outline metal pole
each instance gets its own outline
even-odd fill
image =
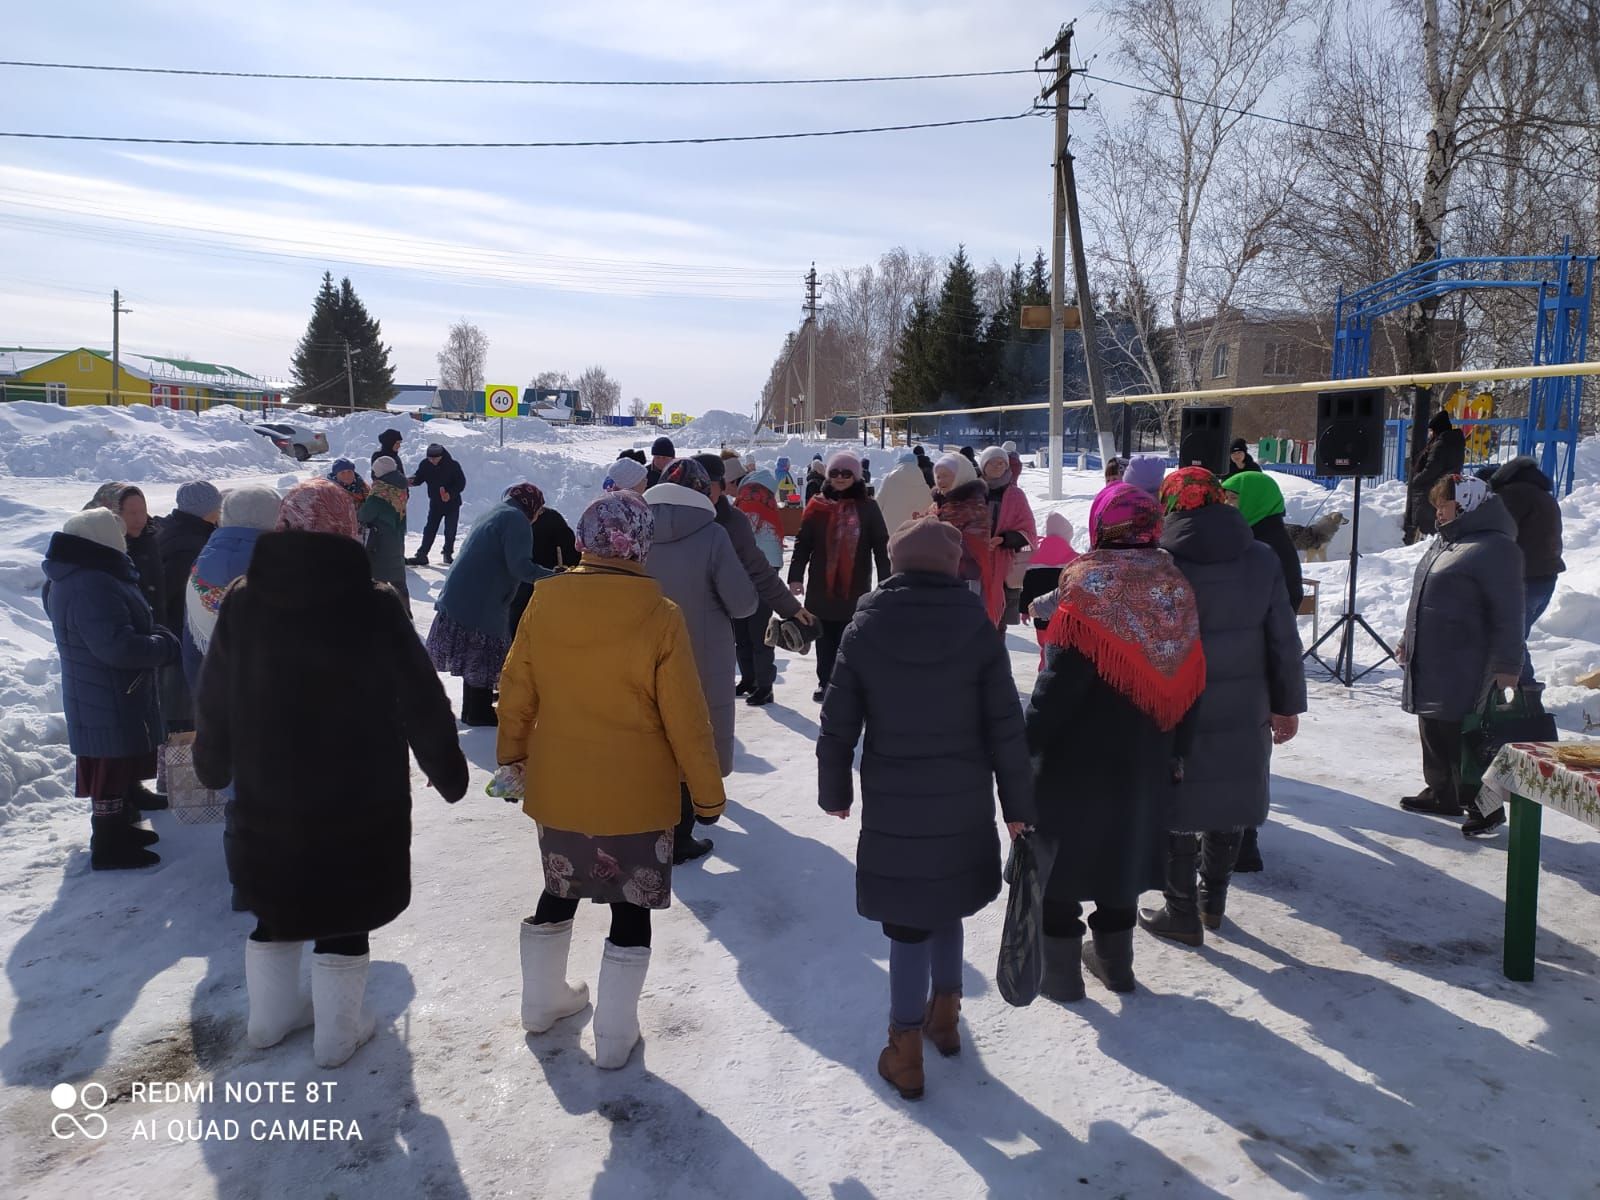
[[[355,397],[351,349],[347,339],[344,344],[346,363],[346,373],[349,409],[352,414],[355,409]]]
[[[1060,164],[1067,151],[1068,128],[1067,83],[1070,60],[1065,50],[1070,46],[1072,26],[1067,24],[1055,46],[1044,55],[1056,54],[1054,145],[1052,160],[1053,200],[1049,400],[1049,475],[1050,497],[1054,500],[1062,500],[1062,467],[1064,411],[1064,343],[1065,207]]]
[[[1072,155],[1064,150],[1061,162],[1062,188],[1065,197],[1068,230],[1071,237],[1078,307],[1090,397],[1103,461],[1115,454],[1115,432],[1112,424],[1098,347],[1097,327],[1082,234]]]
[[[120,315],[125,311],[120,304],[120,290],[113,290],[113,342],[112,365],[112,405],[121,406],[120,389]]]
[[[816,272],[813,264],[807,276],[807,305],[808,351],[807,378],[805,400],[805,418],[808,431],[814,433],[816,425],[815,390],[816,329]]]

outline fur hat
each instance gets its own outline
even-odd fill
[[[891,570],[896,573],[912,571],[944,574],[954,577],[959,570],[962,552],[962,536],[953,526],[930,517],[904,522],[890,538],[888,548]]]
[[[671,440],[664,436],[656,438],[651,448],[651,456],[658,457],[675,458],[676,454],[674,446]]]
[[[67,519],[62,528],[63,533],[90,541],[121,553],[126,553],[126,531],[120,518],[108,508],[93,507],[74,514]]]
[[[853,450],[841,449],[830,455],[827,461],[827,469],[829,473],[837,469],[849,469],[854,477],[859,480],[862,476],[862,465],[860,456]]]
[[[609,467],[602,485],[604,491],[621,491],[634,489],[647,478],[647,468],[632,457],[618,459]]]
[[[371,466],[372,478],[377,479],[398,471],[398,465],[395,459],[385,455],[373,460]]]
[[[117,504],[119,495],[125,485],[119,481],[113,481],[102,484],[98,487],[89,502],[84,506],[84,510],[101,507],[114,511]]]
[[[203,518],[210,518],[219,511],[222,501],[222,495],[215,486],[205,481],[193,481],[179,486],[176,498],[176,509],[187,514]]]
[[[279,495],[268,487],[254,486],[240,488],[229,492],[222,502],[220,523],[222,527],[240,527],[270,532],[277,524],[281,503]]]
[[[431,443],[426,447],[425,457],[432,458],[441,458],[446,456],[446,450],[440,443]]]

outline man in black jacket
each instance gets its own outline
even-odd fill
[[[675,447],[669,438],[662,436],[656,439],[651,448],[651,460],[647,467],[647,487],[652,487],[659,483],[662,475],[676,458]]]
[[[435,443],[428,446],[425,460],[410,479],[411,486],[426,485],[429,502],[429,509],[418,554],[406,561],[408,565],[423,566],[428,565],[428,555],[442,520],[444,527],[444,544],[443,561],[446,565],[452,562],[461,506],[461,498],[466,482],[463,470],[442,445]]]
[[[1531,456],[1520,456],[1497,468],[1486,468],[1480,472],[1515,521],[1517,529],[1517,543],[1523,554],[1525,647],[1519,688],[1536,696],[1541,691],[1526,644],[1527,636],[1550,602],[1560,573],[1565,571],[1561,506],[1555,497],[1553,484]]]
[[[1454,427],[1448,412],[1442,409],[1431,418],[1429,425],[1430,435],[1415,457],[1408,483],[1408,504],[1405,542],[1411,544],[1423,537],[1432,537],[1436,531],[1435,509],[1428,496],[1435,484],[1446,475],[1460,474],[1463,470],[1465,457],[1465,435]]]
[[[757,590],[760,604],[750,617],[733,620],[736,643],[749,638],[752,646],[763,645],[767,623],[774,613],[786,620],[794,618],[811,625],[813,619],[757,546],[748,518],[731,503],[727,493],[724,461],[717,454],[699,454],[693,460],[705,468],[711,480],[710,497],[716,509],[716,521],[726,532],[741,565]],[[774,679],[768,671],[768,677],[753,680],[745,703],[757,707],[772,703]],[[769,649],[764,657],[771,659]]]

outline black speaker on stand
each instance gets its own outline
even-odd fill
[[[1353,478],[1353,508],[1345,611],[1303,656],[1314,660],[1335,679],[1347,687],[1396,656],[1393,651],[1356,609],[1356,599],[1361,511],[1361,486],[1363,477],[1383,473],[1384,393],[1380,388],[1318,393],[1317,439],[1314,460],[1317,475]],[[1356,673],[1354,666],[1354,642],[1357,629],[1363,630],[1383,652],[1378,661]],[[1339,638],[1334,664],[1328,664],[1318,651],[1336,634]]]
[[[1220,478],[1228,471],[1232,409],[1228,406],[1193,406],[1182,408],[1178,459],[1180,467],[1202,466]]]

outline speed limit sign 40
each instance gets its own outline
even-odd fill
[[[503,385],[488,385],[485,390],[485,414],[489,417],[508,418],[517,416],[518,387]]]

